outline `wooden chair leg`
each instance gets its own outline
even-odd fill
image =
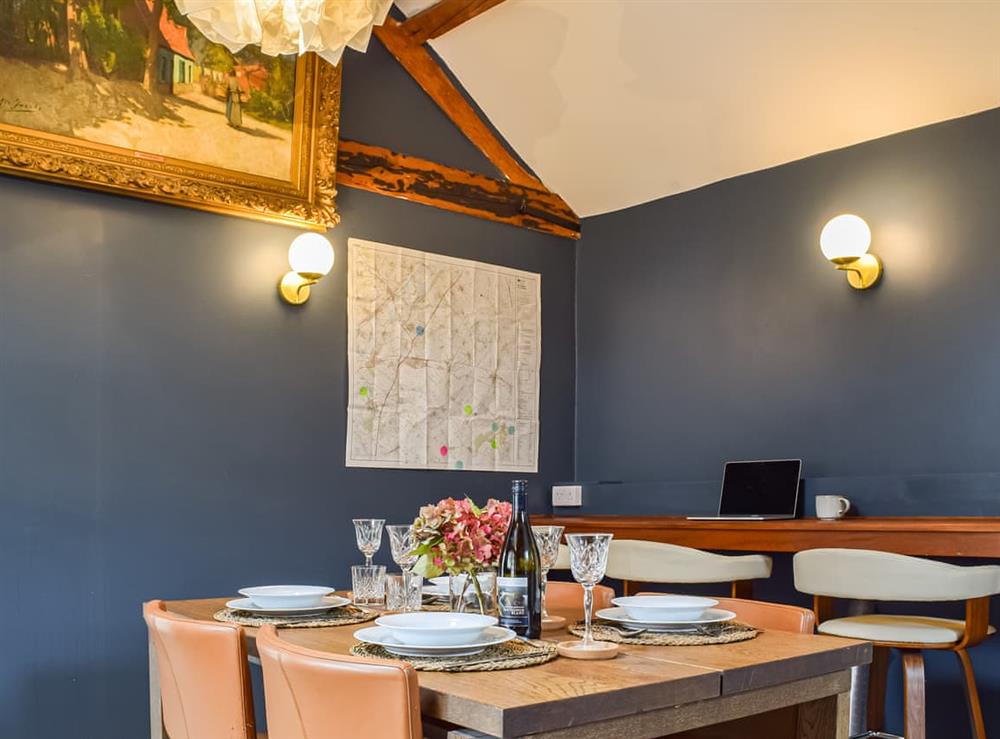
[[[985,726],[972,664],[968,652],[964,649],[959,649],[955,651],[963,671],[965,696],[973,735],[974,739],[986,739]]]
[[[622,580],[623,592],[623,596],[627,597],[631,595],[631,590],[632,590],[630,581],[626,580]]]
[[[926,739],[925,704],[925,683],[923,654],[918,650],[903,650],[902,655],[905,700],[904,731],[906,739]]]
[[[731,588],[731,597],[743,599],[752,599],[753,585],[752,580],[744,580],[740,581],[733,581]]]
[[[886,647],[874,647],[872,659],[869,669],[869,676],[867,706],[867,729],[871,731],[883,731],[884,723],[887,677],[890,649]]]

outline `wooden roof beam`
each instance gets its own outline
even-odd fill
[[[401,65],[461,131],[501,173],[509,182],[528,187],[544,187],[538,179],[527,171],[521,164],[505,147],[481,118],[478,113],[422,44],[416,42],[403,28],[403,24],[390,17],[383,25],[374,27],[375,34]]]
[[[429,40],[437,38],[499,4],[505,0],[442,0],[436,4],[416,14],[403,23],[402,27],[416,43],[422,44]]]
[[[416,202],[447,210],[573,239],[580,238],[580,222],[578,216],[558,197],[544,188],[532,188],[499,180],[416,157],[397,153],[385,148],[342,139],[338,149],[337,184]]]

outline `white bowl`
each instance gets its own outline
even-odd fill
[[[475,643],[488,628],[497,624],[495,617],[469,613],[437,612],[416,612],[381,616],[374,622],[387,630],[391,636],[403,644],[421,646],[444,646],[465,645]]]
[[[239,594],[248,598],[260,608],[305,608],[321,605],[325,596],[331,593],[335,589],[325,586],[285,585],[274,585],[245,588],[238,590]]]
[[[702,618],[705,611],[718,605],[718,601],[710,598],[680,595],[641,596],[619,597],[612,600],[613,605],[623,607],[629,618],[638,621],[693,621]]]

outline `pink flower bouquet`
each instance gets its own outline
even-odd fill
[[[481,605],[482,597],[476,572],[496,566],[511,518],[511,504],[490,498],[482,509],[467,497],[462,500],[446,498],[433,505],[423,506],[413,524],[418,545],[414,551],[419,556],[413,570],[429,579],[445,573],[452,575],[467,574],[466,587],[470,580],[474,583]]]

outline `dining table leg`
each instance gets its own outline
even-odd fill
[[[798,728],[796,736],[801,737],[821,737],[825,739],[848,739],[852,735],[850,729],[850,716],[851,694],[848,690],[831,696],[800,705],[798,712]]]
[[[150,739],[164,739],[165,734],[163,726],[159,673],[156,651],[151,638],[148,643],[149,700],[150,718]]]

